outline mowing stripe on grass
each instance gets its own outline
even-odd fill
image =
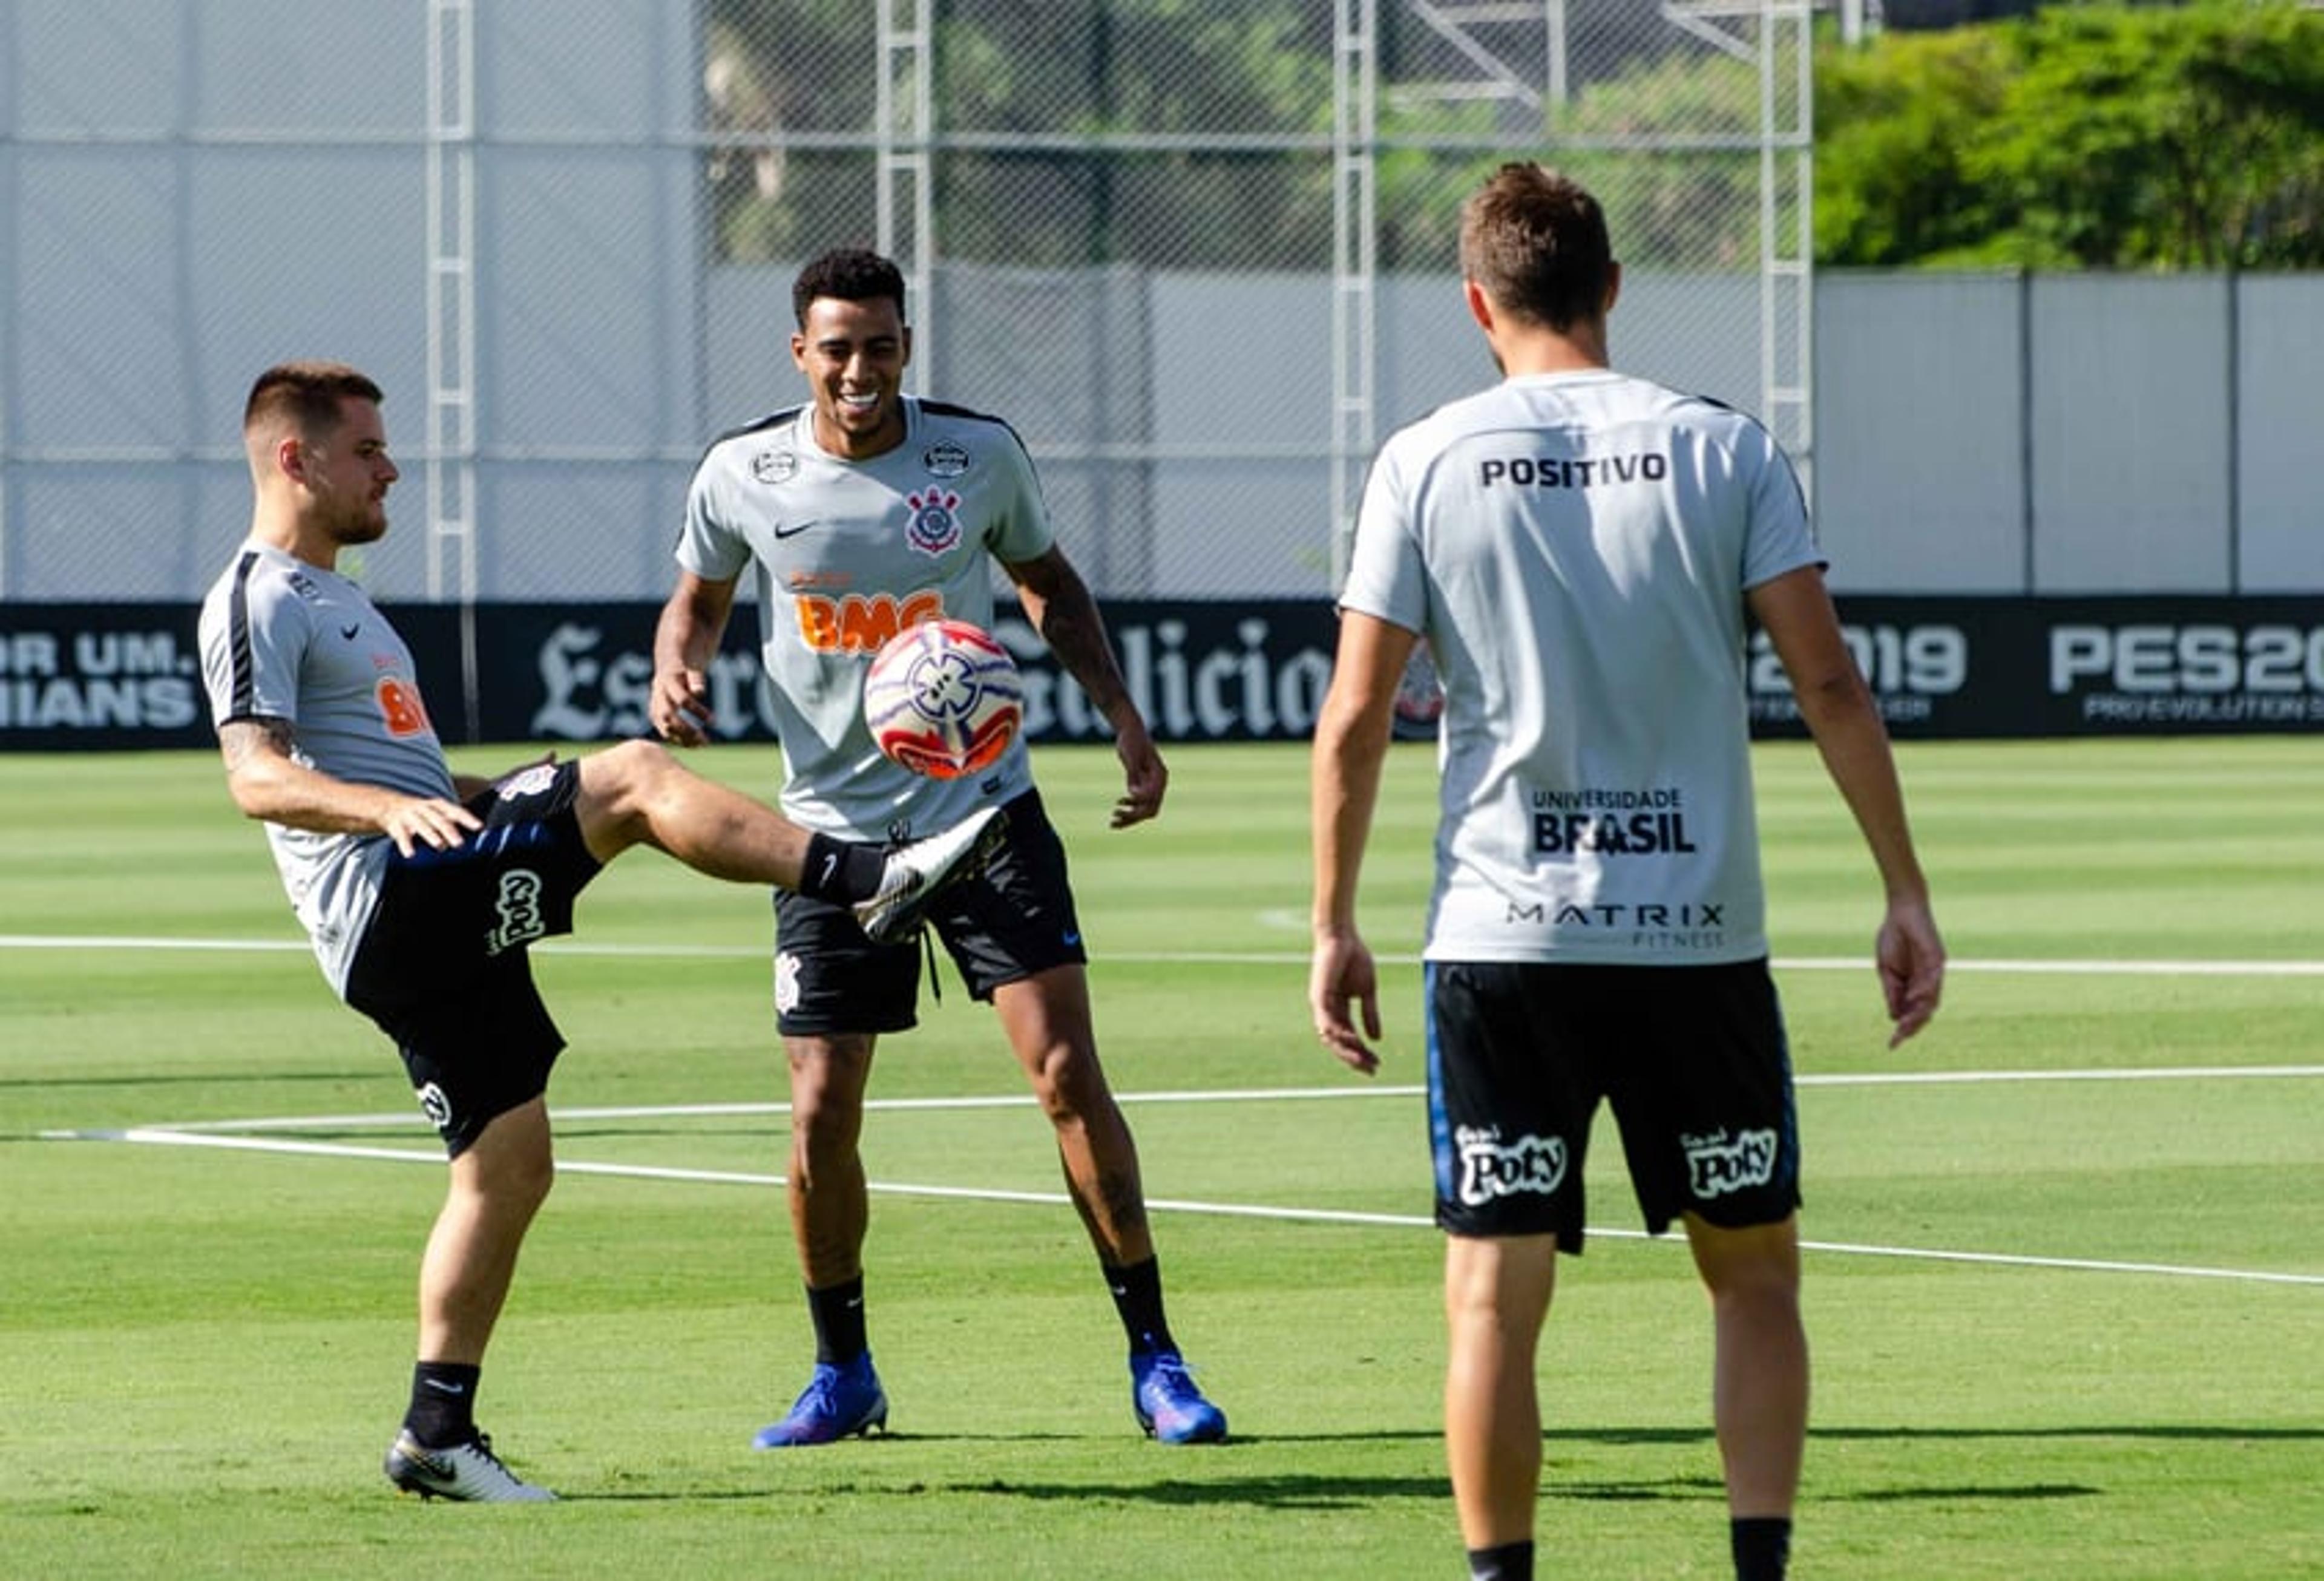
[[[2324,1287],[2324,1274],[1838,1243],[1803,1240],[1803,1250],[1845,1255],[2173,1278],[2187,1278]],[[225,1135],[149,1126],[43,1134],[56,1139],[198,1147],[282,1154],[432,1164],[442,1162],[439,1152]],[[1434,1220],[1426,1217],[1279,1206],[1148,1199],[1149,1210],[1221,1217],[1406,1228],[1434,1228]],[[619,1178],[775,1188],[787,1183],[780,1174],[558,1160],[559,1172]],[[899,1182],[867,1182],[871,1191],[883,1195],[1069,1207],[1065,1192],[953,1187]],[[1601,1238],[1643,1241],[1655,1239],[1639,1229],[1590,1227],[1586,1234]],[[1684,1242],[1664,1236],[1663,1245],[1678,1245]]]
[[[2324,1077],[2324,1065],[2194,1067],[1803,1074],[1794,1078],[1797,1086],[1829,1087],[2068,1081],[2126,1081]],[[1426,1089],[1418,1085],[1370,1084],[1333,1087],[1120,1092],[1115,1098],[1124,1104],[1213,1103],[1277,1100],[1288,1101],[1423,1097]],[[334,1130],[408,1126],[416,1123],[408,1110],[356,1114],[268,1117],[151,1123],[141,1129],[197,1134]],[[561,1107],[553,1111],[558,1121],[659,1118],[771,1117],[790,1112],[788,1101],[757,1100],[672,1105]],[[1029,1093],[863,1099],[866,1110],[921,1111],[1032,1107],[1038,1100]],[[44,1132],[48,1139],[78,1139],[119,1133]]]
[[[2047,959],[1949,960],[1948,971],[2049,975],[2175,975],[2235,977],[2324,977],[2324,961]],[[309,952],[306,942],[288,939],[244,940],[133,936],[0,934],[0,949]],[[544,953],[635,958],[763,959],[769,951],[765,945],[664,945],[567,941],[532,945]],[[1125,951],[1108,953],[1101,959],[1139,963],[1283,965],[1306,967],[1312,957],[1305,951]],[[1770,961],[1777,970],[1858,970],[1870,969],[1869,957],[1778,957]],[[1421,961],[1417,954],[1378,953],[1380,964],[1412,965]]]

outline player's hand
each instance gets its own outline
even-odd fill
[[[448,850],[460,845],[469,833],[483,828],[481,820],[457,803],[432,797],[404,796],[391,793],[389,802],[378,816],[379,828],[393,841],[399,851],[408,859],[421,844],[438,850]]]
[[[659,669],[653,677],[649,702],[649,721],[663,740],[687,747],[706,745],[710,740],[711,713],[706,676],[702,670],[688,668]]]
[[[1925,1026],[1938,1010],[1942,988],[1946,954],[1925,896],[1893,899],[1876,941],[1876,964],[1893,1029],[1888,1047],[1895,1049]]]
[[[1309,989],[1310,1004],[1318,1039],[1342,1062],[1363,1075],[1376,1073],[1379,1058],[1366,1039],[1377,1041],[1381,1035],[1376,966],[1371,952],[1354,932],[1318,931],[1314,947]],[[1362,1028],[1360,1034],[1351,1010],[1360,1007]]]
[[[1142,721],[1135,721],[1129,729],[1116,728],[1115,748],[1125,772],[1125,791],[1113,805],[1109,826],[1118,830],[1157,817],[1167,788],[1168,770]]]

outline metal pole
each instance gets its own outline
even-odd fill
[[[1330,576],[1334,593],[1344,580],[1363,478],[1375,436],[1377,206],[1375,160],[1379,43],[1377,0],[1338,0],[1335,9],[1334,67],[1333,196],[1334,267],[1332,348],[1333,391],[1330,492]]]

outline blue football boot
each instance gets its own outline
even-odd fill
[[[1141,1429],[1162,1443],[1177,1445],[1220,1442],[1228,1435],[1226,1415],[1202,1394],[1179,1353],[1164,1351],[1132,1355],[1130,1361],[1133,1411]]]
[[[851,1361],[837,1365],[816,1363],[810,1381],[784,1419],[760,1430],[753,1439],[754,1448],[768,1449],[826,1444],[877,1428],[884,1429],[890,1407],[868,1351]]]

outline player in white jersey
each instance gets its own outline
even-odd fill
[[[1054,538],[1029,457],[1002,420],[902,393],[910,345],[900,271],[879,254],[844,249],[812,262],[794,281],[792,354],[812,400],[713,444],[694,477],[677,553],[680,574],[657,633],[651,721],[667,740],[691,745],[709,739],[707,674],[746,567],[757,582],[762,650],[787,775],[781,804],[802,824],[858,839],[901,838],[999,805],[1008,830],[997,854],[927,913],[975,999],[989,1001],[1054,1127],[1065,1173],[1127,1334],[1134,1419],[1163,1443],[1206,1443],[1225,1437],[1226,1418],[1195,1386],[1167,1323],[1134,1140],[1108,1086],[1095,1047],[1082,940],[1062,844],[1040,804],[1021,740],[983,775],[948,782],[913,775],[881,755],[862,716],[863,674],[882,642],[908,625],[945,616],[991,628],[994,565],[1010,577],[1029,621],[1111,725],[1127,781],[1111,817],[1118,830],[1159,812],[1167,771],[1115,662],[1093,598]],[[919,952],[868,940],[846,912],[800,896],[778,895],[774,996],[793,1102],[788,1197],[817,1348],[813,1374],[789,1412],[756,1437],[765,1449],[825,1443],[885,1424],[889,1403],[868,1346],[862,1253],[870,1207],[858,1144],[866,1086],[879,1035],[914,1025]]]
[[[409,648],[361,589],[336,570],[340,551],[385,533],[385,496],[395,479],[374,381],[344,363],[299,362],[262,373],[247,400],[243,427],[255,499],[251,533],[204,602],[199,627],[204,671],[232,795],[244,814],[263,821],[290,898],[333,988],[395,1040],[425,1115],[438,1126],[450,1157],[449,1189],[420,1267],[419,1350],[409,1411],[384,1463],[391,1481],[420,1495],[506,1503],[553,1496],[509,1473],[473,1420],[479,1369],[524,1236],[554,1173],[544,1088],[563,1040],[534,988],[526,946],[570,929],[576,897],[604,864],[632,846],[648,843],[715,878],[812,890],[882,936],[909,937],[925,905],[991,850],[1000,825],[991,813],[968,816],[918,845],[893,852],[812,832],[681,767],[657,743],[632,741],[577,761],[532,763],[492,781],[453,773],[430,722]]]
[[[1354,1070],[1375,1071],[1380,1025],[1375,964],[1355,925],[1357,893],[1400,676],[1424,639],[1443,683],[1440,813],[1424,966],[1436,1219],[1447,1233],[1446,1439],[1460,1522],[1475,1578],[1530,1578],[1542,1436],[1534,1364],[1560,1251],[1582,1252],[1583,1157],[1596,1106],[1609,1101],[1649,1231],[1683,1221],[1715,1317],[1714,1409],[1738,1578],[1768,1581],[1784,1575],[1805,1431],[1809,1367],[1798,1305],[1798,1144],[1784,1030],[1767,967],[1743,676],[1747,610],[1771,636],[1824,760],[1866,839],[1887,896],[1874,951],[1895,1046],[1937,1009],[1944,962],[1883,723],[1841,637],[1792,466],[1760,425],[1724,407],[1610,371],[1605,326],[1620,282],[1598,203],[1578,185],[1532,164],[1508,164],[1466,203],[1460,238],[1465,299],[1505,380],[1392,436],[1368,478],[1345,586],[1336,666],[1314,738],[1312,1010],[1320,1039]]]

